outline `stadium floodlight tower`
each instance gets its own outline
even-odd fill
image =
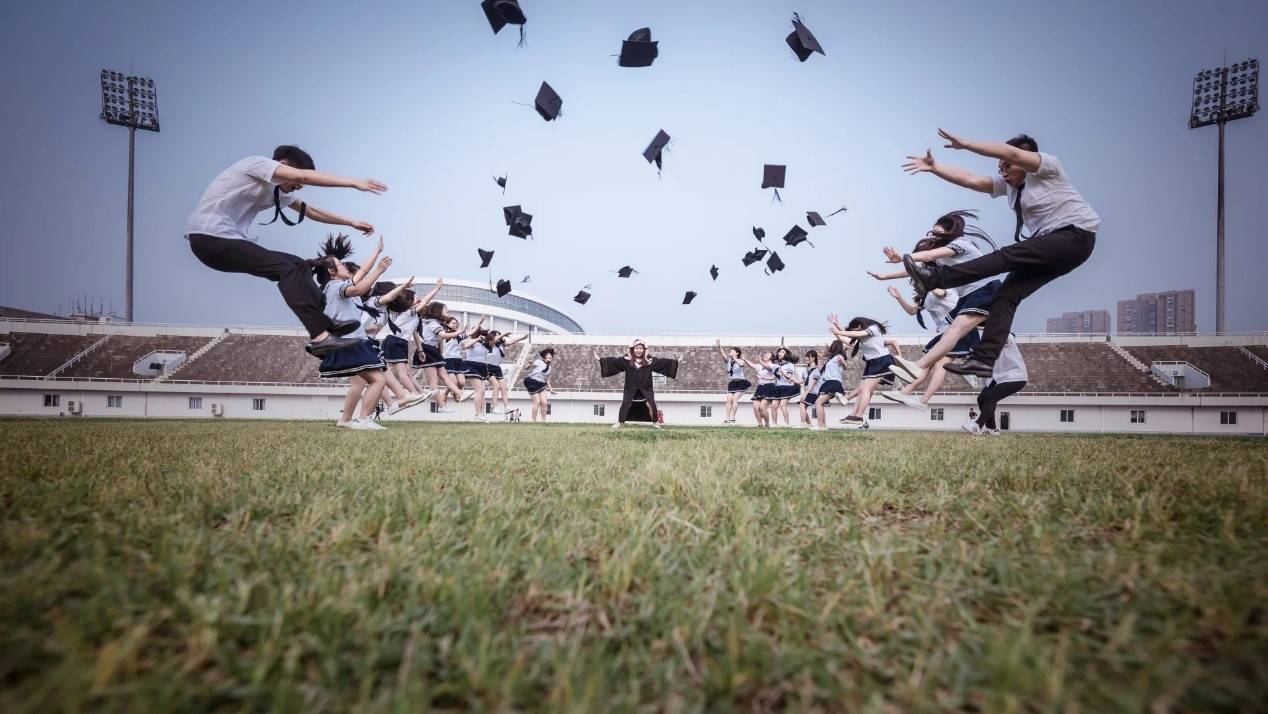
[[[1253,116],[1259,108],[1258,91],[1259,61],[1253,58],[1241,62],[1198,72],[1194,79],[1193,100],[1189,128],[1194,129],[1214,124],[1218,126],[1218,152],[1216,278],[1216,330],[1219,335],[1225,333],[1225,269],[1224,204],[1225,126],[1226,122]]]
[[[126,253],[125,264],[125,321],[133,322],[134,206],[135,136],[138,129],[155,132],[159,132],[156,86],[151,78],[128,75],[104,68],[100,73],[102,106],[100,117],[110,124],[127,127],[129,132]]]

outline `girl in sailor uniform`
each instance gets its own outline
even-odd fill
[[[751,364],[755,370],[757,384],[753,397],[753,411],[759,427],[769,427],[771,419],[769,408],[775,397],[776,391],[776,366],[773,361],[774,354],[770,352],[763,352],[756,363]]]
[[[490,421],[485,412],[485,383],[489,376],[487,357],[491,347],[490,332],[481,328],[476,331],[471,337],[461,343],[462,348],[465,352],[465,360],[464,364],[467,370],[466,378],[469,385],[474,379],[474,392],[473,399],[475,420],[481,422]]]
[[[548,412],[549,394],[553,394],[553,389],[550,384],[550,374],[552,369],[555,352],[553,348],[547,347],[539,352],[538,357],[533,361],[529,374],[523,379],[523,386],[530,396],[532,402],[531,415],[532,421],[536,422],[540,413],[541,421],[545,422]]]
[[[811,420],[816,414],[816,403],[819,396],[818,387],[822,374],[819,364],[818,352],[812,349],[807,351],[804,357],[805,361],[804,367],[805,371],[804,382],[806,393],[799,401],[799,406],[802,426],[811,426]]]
[[[361,312],[361,324],[367,335],[366,344],[382,357],[381,345],[378,338],[381,332],[387,332],[387,311],[382,302],[384,298],[393,298],[401,288],[390,282],[376,282],[372,288],[369,296],[363,296],[356,306]],[[389,369],[384,374],[386,385],[382,395],[382,401],[385,405],[384,414],[393,415],[402,410],[416,405],[425,400],[424,395],[409,391],[400,383]],[[344,263],[354,275],[353,280],[357,281],[364,275],[365,269],[355,263],[349,261]],[[377,259],[378,251],[377,247],[371,257],[371,264]]]
[[[409,367],[409,351],[420,324],[419,310],[428,305],[440,290],[440,283],[421,298],[417,298],[413,290],[408,288],[413,282],[412,276],[399,291],[394,291],[380,299],[387,310],[386,321],[388,329],[380,331],[381,343],[385,360],[396,379],[412,392],[423,394],[425,399],[431,395],[420,387],[414,379]]]
[[[777,427],[779,420],[782,415],[785,426],[791,426],[788,405],[789,400],[796,398],[800,395],[800,381],[798,377],[796,363],[798,358],[785,348],[781,346],[776,352],[774,358],[776,380],[774,398],[770,407],[774,414],[773,421]]]
[[[910,382],[900,390],[890,390],[880,393],[883,398],[918,409],[928,410],[928,403],[944,383],[946,374],[945,366],[955,358],[969,355],[980,339],[979,330],[973,329],[958,341],[952,350],[932,364],[921,380]],[[935,349],[941,338],[954,320],[953,315],[959,296],[955,289],[936,289],[923,295],[916,294],[914,303],[907,302],[897,288],[889,287],[888,292],[908,314],[914,315],[922,328],[933,329],[936,334],[926,344],[924,350],[926,354]],[[923,384],[926,388],[920,397],[914,396],[914,391]]]
[[[444,381],[446,388],[436,393],[437,413],[454,413],[455,408],[447,404],[449,395],[453,394],[455,403],[459,403],[469,396],[469,392],[464,391],[466,376],[468,372],[464,357],[465,351],[462,345],[463,340],[476,332],[484,322],[485,317],[481,316],[474,326],[470,328],[463,327],[455,317],[449,316],[443,323],[443,331],[439,333],[442,343],[443,370],[440,375]]]
[[[414,339],[417,346],[412,365],[421,372],[427,388],[433,396],[440,387],[440,376],[444,363],[441,347],[441,339],[439,335],[443,330],[442,322],[449,317],[446,306],[443,302],[429,300],[417,308],[420,321]],[[443,286],[443,279],[437,278],[436,292]]]
[[[731,347],[724,351],[719,340],[715,340],[715,345],[726,363],[727,391],[724,424],[735,424],[739,398],[753,385],[746,378],[745,367],[752,367],[751,363],[742,358],[742,350],[738,347]]]
[[[366,344],[366,335],[360,323],[360,311],[357,306],[359,299],[370,291],[374,283],[392,265],[391,257],[385,257],[358,282],[343,262],[331,255],[311,261],[313,272],[324,296],[324,314],[335,322],[357,321],[357,328],[347,334],[358,339],[355,344],[323,354],[319,368],[319,375],[324,379],[349,378],[349,387],[337,426],[360,430],[380,430],[385,428],[373,421],[373,415],[386,382],[383,373],[386,368],[381,356]],[[356,416],[357,402],[361,402],[360,417]]]
[[[817,430],[826,429],[826,406],[834,398],[844,394],[843,380],[845,367],[844,344],[839,338],[830,343],[827,347],[817,386],[818,396],[814,403],[817,425],[812,429]]]
[[[899,347],[896,341],[885,337],[887,330],[885,325],[872,319],[864,317],[854,317],[845,328],[841,327],[836,315],[829,315],[828,320],[832,327],[833,334],[840,340],[848,340],[853,344],[851,358],[861,352],[865,362],[864,371],[860,381],[854,411],[842,421],[848,426],[867,428],[865,416],[872,396],[878,384],[893,384],[895,370],[902,372],[901,366],[895,358]]]
[[[527,338],[527,333],[518,337],[511,338],[508,333],[492,332],[495,336],[492,340],[486,360],[488,364],[488,379],[492,389],[493,413],[499,415],[507,413],[509,409],[507,381],[503,372],[502,364],[506,357],[506,348]]]

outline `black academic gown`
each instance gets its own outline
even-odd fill
[[[653,386],[653,373],[661,374],[670,378],[676,378],[678,359],[654,358],[637,367],[632,360],[626,357],[609,357],[600,359],[601,376],[607,378],[625,372],[625,381],[623,399],[618,418],[618,422],[636,421],[656,422],[657,409]],[[633,405],[646,405],[646,410],[637,408],[630,410]]]

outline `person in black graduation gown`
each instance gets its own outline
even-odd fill
[[[630,345],[627,355],[619,357],[599,357],[596,351],[593,356],[599,363],[602,377],[610,377],[623,372],[625,376],[624,392],[617,423],[612,426],[618,427],[629,421],[646,421],[659,428],[653,385],[653,372],[675,379],[679,360],[666,358],[655,358],[648,355],[645,343],[640,339],[635,339]]]

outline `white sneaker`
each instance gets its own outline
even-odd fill
[[[980,435],[983,431],[975,421],[971,420],[961,424],[961,429],[966,432],[973,435]]]
[[[925,370],[914,363],[900,356],[894,356],[894,364],[891,368],[891,371],[909,382],[917,382],[924,377]]]
[[[501,407],[494,407],[492,411],[493,414],[500,415],[505,414],[505,408]]]
[[[455,400],[458,402],[462,402],[470,398],[475,394],[474,390],[466,390]]]
[[[825,431],[826,429],[825,427],[821,427],[816,425],[809,427],[810,432],[811,431]]]
[[[424,388],[420,396],[421,397],[417,402],[422,402],[429,399],[436,394],[437,390],[429,388]]]
[[[369,418],[361,418],[353,421],[349,428],[356,430],[386,430],[386,428]]]
[[[489,422],[489,417],[485,414],[476,414],[474,418],[475,422]]]
[[[428,397],[422,393],[407,393],[406,397],[399,402],[401,405],[401,409],[403,409],[411,407],[426,401]]]
[[[389,416],[394,415],[406,407],[402,407],[402,402],[398,401],[391,404],[383,411],[384,415]]]
[[[335,426],[341,428],[352,428],[353,421],[347,421],[339,420],[335,422]]]
[[[457,411],[452,405],[448,405],[438,408],[435,413],[445,414],[454,413]]]
[[[653,428],[657,429],[661,429],[662,427],[662,425],[658,423],[653,423]]]
[[[1000,429],[991,429],[985,428],[980,430],[980,433],[985,436],[990,436],[997,437],[1001,435]]]
[[[904,393],[899,390],[892,390],[881,393],[881,396],[893,401],[918,410],[929,411],[929,406],[914,395]]]
[[[617,428],[624,426],[619,422],[612,424],[612,428],[616,429]]]

